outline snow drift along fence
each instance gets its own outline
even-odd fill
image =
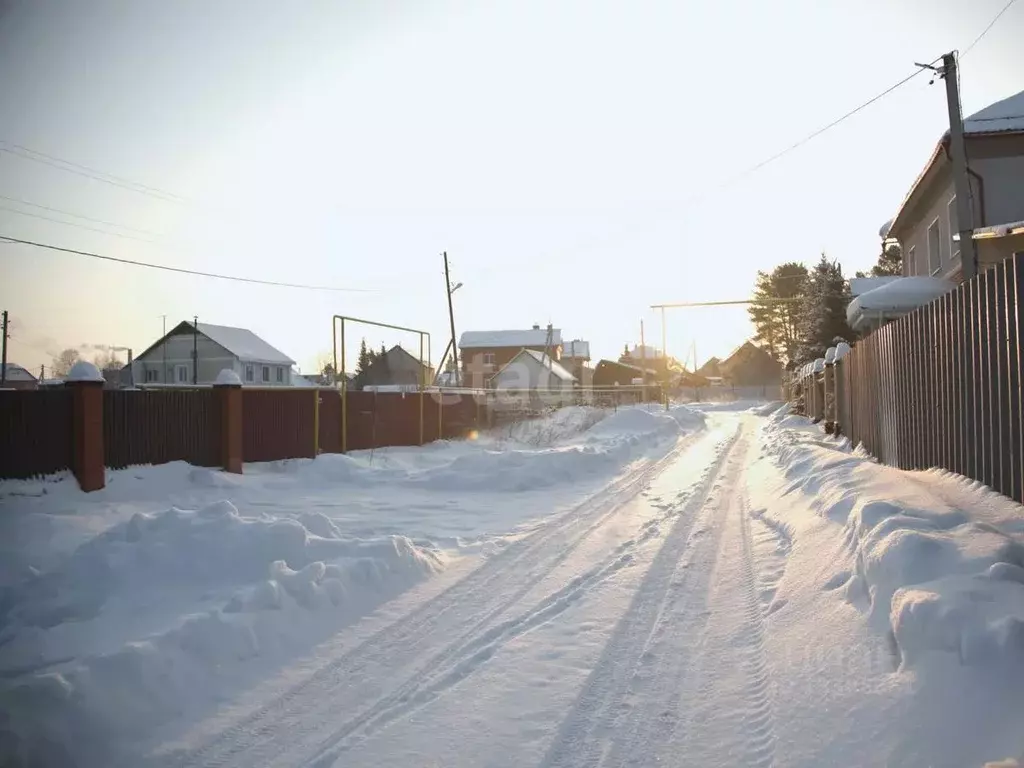
[[[1021,334],[1024,329],[1024,254],[1018,254],[938,299],[867,336],[836,366],[837,418],[842,432],[887,464],[905,469],[944,468],[984,483],[1007,496],[1024,503],[1024,447],[1022,443]]]
[[[107,390],[103,392],[103,412],[104,462],[106,467],[119,468],[143,464],[158,464],[181,460],[197,466],[216,466],[220,463],[219,443],[221,418],[219,404],[211,388],[144,391],[130,390]]]
[[[0,391],[0,478],[29,478],[69,469],[72,461],[72,393],[67,389],[32,391]]]

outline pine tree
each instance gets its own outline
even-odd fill
[[[771,273],[759,272],[757,282],[748,312],[756,330],[755,340],[777,359],[789,361],[796,357],[798,342],[798,319],[800,315],[800,304],[796,302],[778,302],[777,299],[800,299],[807,288],[808,272],[805,265],[795,262],[789,262],[776,267]]]
[[[805,363],[823,356],[828,347],[833,346],[837,339],[848,339],[853,336],[846,319],[846,310],[850,300],[849,286],[842,273],[841,265],[831,261],[823,254],[809,276],[808,284],[801,303],[798,327],[799,342],[796,357],[798,363]]]
[[[365,338],[363,338],[360,344],[360,348],[355,372],[357,376],[363,374],[370,366],[373,363],[373,359],[367,347]]]
[[[876,263],[871,272],[872,276],[901,276],[903,272],[903,258],[901,246],[895,240],[886,244]]]

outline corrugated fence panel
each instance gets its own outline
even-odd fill
[[[199,466],[217,466],[219,462],[218,448],[221,420],[219,403],[212,389],[190,390],[106,390],[103,394],[104,454],[106,466],[116,468],[145,464],[158,464],[181,460]]]
[[[337,453],[342,452],[341,437],[341,392],[334,390],[321,389],[320,394],[319,437],[320,452]]]
[[[285,459],[315,456],[315,389],[243,389],[243,460],[247,462],[272,461]]]
[[[1009,497],[1024,503],[1024,452],[1022,423],[1021,372],[1022,359],[1020,349],[1020,331],[1019,318],[1022,308],[1019,298],[1024,287],[1024,258],[1019,257],[1014,261],[1004,262],[1005,284],[1004,305],[1006,316],[1006,346],[1005,359],[1006,363],[1008,450]]]
[[[61,388],[52,390],[28,391],[0,390],[0,479],[29,478],[53,473],[70,468],[72,457],[72,391]]]

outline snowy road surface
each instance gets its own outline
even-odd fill
[[[247,468],[242,478],[181,467],[126,469],[103,495],[83,495],[65,484],[0,486],[10,551],[9,572],[29,574],[8,591],[0,643],[0,764],[143,768],[395,766],[931,766],[977,766],[1024,752],[1024,509],[976,484],[937,471],[908,473],[883,466],[784,409],[568,410],[480,441]]]
[[[688,764],[718,764],[771,765],[776,744],[769,674],[763,636],[771,585],[760,581],[743,474],[753,446],[755,418],[718,418],[708,431],[683,442],[665,457],[610,486],[599,498],[550,522],[395,621],[360,640],[342,643],[323,665],[286,680],[252,708],[225,715],[168,747],[161,765],[218,766],[451,765],[652,765],[685,753]]]

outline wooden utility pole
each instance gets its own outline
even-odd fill
[[[450,280],[449,265],[446,250],[443,254],[444,258],[446,291],[450,324],[451,344],[451,349],[453,364],[453,369],[455,373],[455,385],[459,385],[460,379],[458,363],[456,334],[454,320],[452,293],[453,293]]]
[[[961,269],[964,280],[970,280],[978,275],[978,267],[974,239],[973,216],[971,202],[971,194],[967,164],[967,158],[960,101],[956,54],[952,52],[943,55],[942,75],[945,81],[947,102],[950,126],[950,156],[953,168],[953,179],[957,202],[958,229],[960,237]]]
[[[0,356],[0,386],[5,386],[7,378],[7,356],[8,326],[9,322],[8,311],[4,310],[2,313],[2,342],[0,342],[0,346],[2,346],[2,356]]]

